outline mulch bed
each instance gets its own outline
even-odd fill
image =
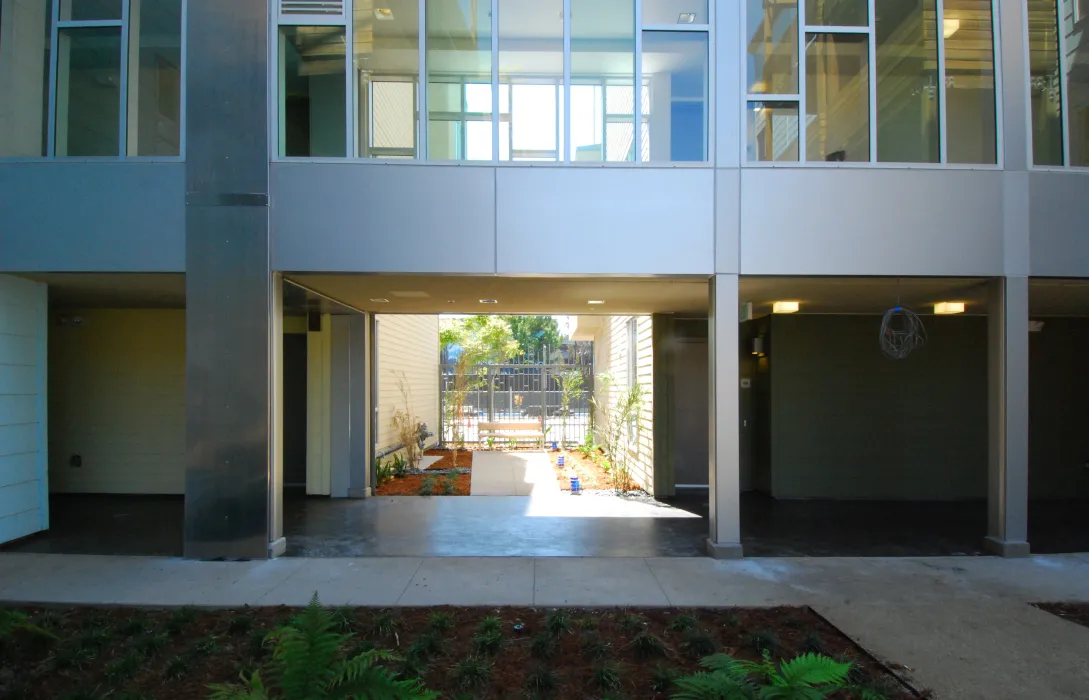
[[[1089,627],[1089,603],[1038,603],[1033,605],[1044,611],[1078,624]]]
[[[396,478],[386,482],[376,490],[376,496],[419,496],[420,489],[426,479],[431,479],[434,483],[434,492],[430,495],[437,496],[451,495],[460,496],[467,496],[470,492],[471,474],[463,474],[433,475],[419,474],[409,474],[400,478]],[[449,478],[454,478],[457,490],[454,494],[441,493],[442,483]]]
[[[414,608],[386,611],[367,608],[342,608],[334,611],[341,630],[354,633],[347,650],[350,654],[368,645],[386,648],[416,661],[390,665],[404,675],[417,675],[446,698],[499,699],[533,697],[527,690],[532,677],[552,679],[551,698],[665,698],[673,694],[665,675],[695,673],[700,656],[722,650],[742,659],[759,660],[761,648],[772,646],[774,657],[791,658],[812,649],[855,664],[851,682],[879,691],[891,700],[916,697],[880,664],[808,607],[778,607],[757,609],[653,609],[563,610],[561,630],[548,633],[548,611],[528,608]],[[25,608],[36,624],[56,634],[56,642],[36,641],[20,633],[0,646],[0,696],[38,699],[74,697],[183,699],[208,697],[207,684],[236,682],[240,670],[260,669],[269,661],[270,647],[262,642],[266,634],[297,612],[286,607],[203,610],[158,610],[87,607],[63,609]],[[412,653],[413,642],[429,631],[437,610],[453,617],[453,627],[437,632],[440,648],[429,654]],[[457,664],[473,655],[485,660],[487,677],[481,685],[464,690],[458,684]],[[499,617],[499,649],[482,651],[474,637],[484,617]],[[662,646],[632,643],[639,635],[654,637]],[[829,697],[844,700],[859,698],[857,694],[841,691]],[[690,625],[689,631],[680,630],[682,620]]]
[[[442,458],[428,467],[428,470],[445,469],[450,469],[455,467],[454,460],[454,456],[456,452],[456,468],[461,469],[471,469],[473,458],[473,451],[468,449],[428,449],[424,454],[430,456],[439,456]]]
[[[564,491],[571,491],[570,476],[579,475],[580,489],[585,490],[606,490],[613,489],[614,485],[611,475],[591,459],[584,457],[581,453],[574,451],[563,453],[559,451],[551,451],[549,455],[560,489]],[[565,465],[562,469],[558,465],[558,459],[562,454],[565,458]],[[628,491],[638,487],[629,482],[623,490]]]

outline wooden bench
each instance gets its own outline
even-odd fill
[[[478,426],[480,441],[485,442],[489,437],[498,440],[531,440],[538,441],[543,440],[544,434],[539,421],[497,422],[489,422],[481,421]]]

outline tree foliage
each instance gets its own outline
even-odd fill
[[[537,356],[543,347],[558,349],[563,341],[557,320],[550,316],[503,316],[510,327],[514,338],[518,343],[521,354],[533,357]]]

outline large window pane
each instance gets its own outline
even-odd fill
[[[1058,12],[1055,0],[1035,0],[1028,3],[1029,58],[1030,70],[1030,103],[1032,131],[1033,163],[1037,165],[1063,165],[1062,125],[1059,57]]]
[[[875,0],[877,133],[877,156],[879,161],[937,163],[940,159],[939,96],[937,66],[938,35],[935,0]]]
[[[643,80],[649,88],[649,114],[644,132],[649,140],[649,160],[654,161],[703,161],[707,159],[708,36],[701,32],[680,32],[646,31],[643,35]]]
[[[1084,35],[1089,17],[1089,3],[1085,0],[1062,0],[1063,27],[1066,37],[1066,81],[1070,147],[1070,165],[1085,167],[1089,165],[1089,42]]]
[[[629,0],[571,0],[571,132],[570,159],[578,161],[629,161],[634,159],[634,120],[633,105],[635,24],[634,3]]]
[[[952,163],[990,164],[996,162],[996,128],[993,37],[990,3],[981,3],[975,0],[945,0],[943,33],[945,37],[947,150],[948,161]]]
[[[810,161],[869,161],[869,101],[867,36],[856,34],[809,34],[806,41],[806,159]]]
[[[49,51],[51,31],[51,2],[15,2],[11,0],[0,0],[0,157],[39,157],[45,155],[48,129],[48,113]]]
[[[499,73],[503,91],[501,95],[500,159],[520,161],[557,161],[562,151],[563,0],[499,0]]]
[[[129,155],[148,156],[176,156],[180,154],[181,88],[181,44],[182,0],[142,0],[138,14],[134,12],[130,25],[130,64],[128,94],[128,138],[127,151]]]
[[[110,20],[121,20],[123,4],[122,0],[61,0],[60,11],[60,17],[61,21]]]
[[[353,9],[353,68],[359,96],[358,139],[359,157],[416,157],[419,65],[418,4],[415,0],[384,0],[380,12],[372,3],[356,2]]]
[[[642,5],[642,25],[702,24],[709,24],[707,0],[643,0]]]
[[[491,30],[490,3],[453,0],[428,0],[427,5],[427,35],[426,39],[429,105],[429,158],[440,160],[490,160],[492,150],[491,111]]]
[[[797,103],[767,102],[756,102],[748,104],[747,115],[747,152],[749,162],[770,161],[797,161],[799,156],[799,115]]]
[[[748,0],[746,9],[747,71],[748,93],[756,93],[789,95],[798,93],[798,8],[796,0]]]
[[[867,0],[806,0],[806,26],[868,26]]]
[[[60,29],[58,43],[55,153],[59,156],[120,156],[120,103],[121,27]]]
[[[343,157],[347,155],[345,60],[345,32],[343,27],[282,27],[280,41],[280,155],[291,157]]]

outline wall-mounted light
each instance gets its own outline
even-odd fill
[[[752,339],[751,354],[758,357],[764,355],[764,343],[762,337],[756,337]]]
[[[773,313],[779,314],[797,313],[800,309],[800,301],[777,301],[773,303]]]
[[[943,34],[944,38],[948,39],[959,30],[961,20],[953,18],[945,18],[943,21]]]
[[[965,302],[939,302],[934,305],[934,313],[937,315],[947,315],[963,313],[965,309]]]
[[[1030,320],[1028,325],[1029,329],[1029,332],[1036,333],[1042,332],[1044,325],[1044,321],[1034,320]]]

